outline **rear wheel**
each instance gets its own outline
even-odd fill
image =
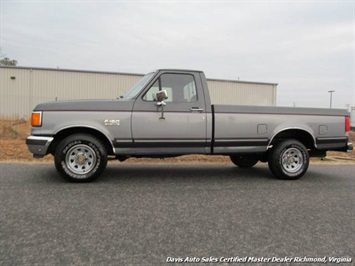
[[[275,144],[270,153],[268,163],[271,171],[277,178],[282,179],[293,180],[298,179],[304,175],[308,168],[309,164],[309,155],[307,150],[305,146],[300,142],[296,140],[291,139],[279,142]]]
[[[241,168],[250,168],[254,166],[259,160],[256,156],[248,154],[244,155],[231,155],[230,158],[233,163],[237,166]]]
[[[89,182],[97,178],[107,166],[107,152],[103,144],[96,138],[87,134],[76,134],[68,137],[60,142],[55,152],[55,156],[54,160],[57,171],[66,179],[72,182]]]

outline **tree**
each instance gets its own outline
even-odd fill
[[[16,61],[18,60],[11,60],[10,58],[6,57],[6,56],[2,51],[1,46],[0,48],[0,66],[16,66],[18,62]]]
[[[12,60],[7,57],[6,57],[0,60],[0,66],[16,66],[18,62],[16,61],[18,60]]]

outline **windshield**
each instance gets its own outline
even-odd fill
[[[135,85],[130,89],[128,91],[124,96],[124,98],[132,99],[133,98],[137,95],[150,79],[155,73],[156,72],[154,72],[146,74],[146,75]]]

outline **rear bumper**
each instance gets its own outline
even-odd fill
[[[34,136],[30,136],[26,138],[26,143],[30,152],[34,154],[32,155],[36,158],[41,158],[48,154],[48,150],[50,145],[54,138],[52,137],[44,137]]]
[[[317,138],[316,141],[316,146],[318,150],[334,151],[351,152],[353,149],[353,144],[350,142],[349,141],[348,137],[333,137],[329,138]]]

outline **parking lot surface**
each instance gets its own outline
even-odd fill
[[[221,263],[221,258],[267,257],[350,257],[354,261],[355,215],[355,166],[323,166],[311,165],[306,175],[298,181],[284,181],[275,179],[264,164],[248,170],[226,165],[215,165],[151,164],[147,165],[125,164],[110,165],[96,183],[74,184],[63,181],[51,164],[25,164],[1,163],[0,171],[0,265],[131,265],[160,265],[182,258],[217,258]]]

